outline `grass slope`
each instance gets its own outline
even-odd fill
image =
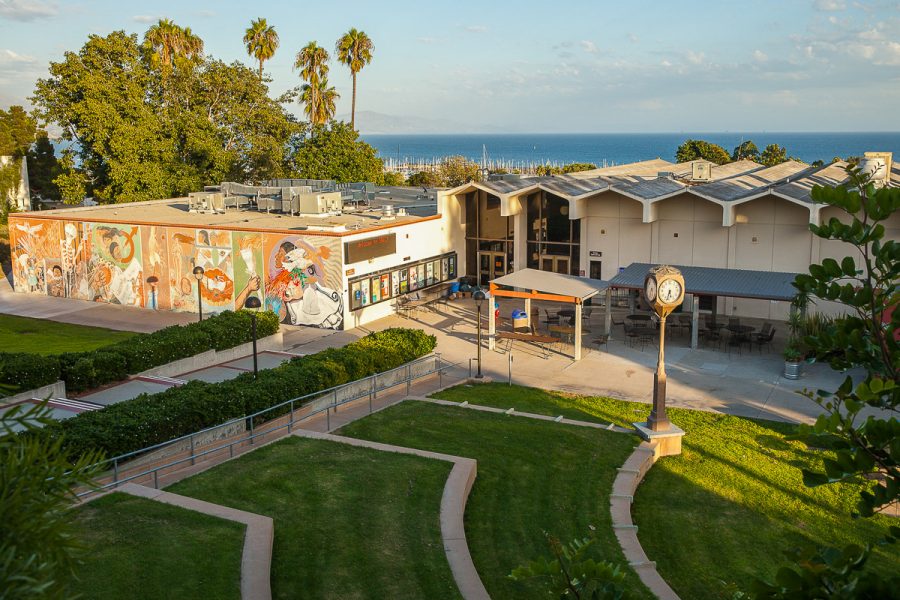
[[[73,511],[76,538],[84,543],[83,564],[77,569],[75,591],[86,599],[115,600],[126,598],[134,600],[168,598],[191,599],[240,599],[240,571],[244,532],[243,525],[181,508],[116,492],[78,508]]]
[[[440,534],[439,511],[443,488],[451,467],[451,463],[349,446],[333,442],[288,438],[171,486],[170,491],[273,517],[275,532],[272,576],[273,598],[337,598],[344,599],[417,598],[459,598],[444,552]]]
[[[478,475],[467,505],[465,517],[467,541],[476,567],[490,595],[495,599],[547,598],[546,592],[537,582],[515,583],[506,577],[519,564],[550,554],[544,530],[565,542],[588,535],[590,524],[596,527],[599,540],[597,556],[620,563],[624,560],[611,528],[608,497],[616,471],[637,443],[631,436],[597,430],[483,413],[410,401],[395,406],[345,426],[340,433],[344,435],[473,458],[478,460]],[[638,597],[646,597],[648,592],[629,569],[628,584]]]
[[[48,355],[69,352],[93,350],[129,338],[136,334],[130,332],[116,331],[102,328],[62,323],[48,320],[8,315],[0,315],[0,348],[5,352],[21,352]]]
[[[803,486],[800,468],[816,465],[819,458],[801,444],[784,439],[794,428],[790,424],[681,409],[669,409],[670,420],[686,431],[682,455],[663,459],[651,470],[636,495],[633,511],[642,545],[663,576],[684,599],[716,597],[726,581],[745,588],[754,577],[773,578],[779,566],[786,562],[782,551],[804,544],[837,545],[875,543],[895,521],[886,516],[853,521],[849,515],[857,499],[858,488],[852,485],[836,485],[810,489]],[[491,384],[473,389],[460,386],[435,395],[440,398],[546,414],[627,425],[649,415],[649,405],[605,398],[575,396],[531,388]],[[900,557],[888,547],[877,547],[868,567],[895,573],[900,567]]]

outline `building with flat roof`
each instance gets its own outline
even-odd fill
[[[139,306],[150,309],[212,312],[241,307],[252,295],[290,324],[336,328],[355,327],[392,313],[402,297],[443,293],[448,283],[464,275],[484,283],[524,268],[610,280],[634,263],[780,273],[806,272],[809,264],[829,257],[841,259],[849,248],[813,236],[808,227],[842,215],[839,210],[815,203],[810,194],[814,185],[835,185],[846,181],[845,162],[815,168],[793,160],[769,168],[745,159],[720,166],[703,160],[677,164],[659,159],[553,177],[503,177],[438,191],[436,204],[428,190],[366,190],[367,203],[343,204],[337,192],[316,187],[305,180],[279,180],[266,188],[228,184],[187,198],[12,214],[9,223],[15,291]],[[699,293],[685,304],[729,315],[782,319],[789,313],[786,300],[748,296],[731,298]],[[900,186],[900,170],[883,154],[877,185]],[[900,239],[900,215],[886,223],[888,238]],[[815,310],[831,310],[825,302]]]

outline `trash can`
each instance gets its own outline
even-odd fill
[[[511,314],[512,324],[513,328],[515,329],[527,327],[527,315],[525,311],[520,309],[514,309]]]

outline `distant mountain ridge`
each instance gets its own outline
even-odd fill
[[[402,116],[392,115],[371,111],[357,111],[356,116],[356,128],[362,134],[376,135],[383,134],[451,134],[474,133],[506,133],[506,129],[482,124],[466,124],[446,119],[435,119],[413,116]],[[335,117],[339,120],[350,122],[350,117],[348,113]]]

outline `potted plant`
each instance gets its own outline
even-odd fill
[[[784,360],[784,367],[783,376],[788,379],[795,380],[799,379],[802,373],[802,365],[803,353],[795,341],[791,339],[783,352]]]

